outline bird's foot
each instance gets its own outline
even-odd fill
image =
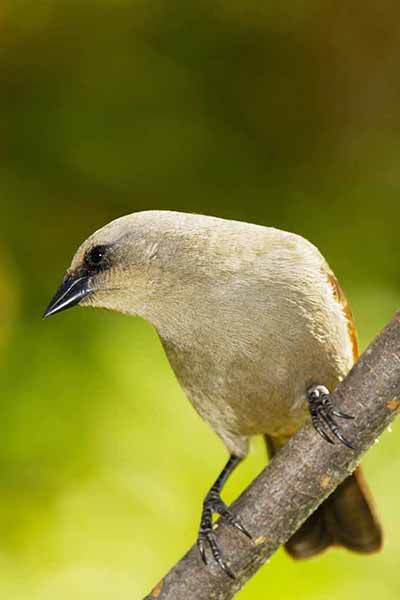
[[[221,550],[217,541],[216,535],[213,529],[212,520],[213,514],[218,514],[230,525],[236,528],[251,539],[251,535],[245,528],[238,517],[232,513],[232,512],[222,500],[218,491],[215,491],[211,489],[204,500],[200,526],[197,543],[201,557],[204,563],[207,564],[206,549],[206,545],[208,545],[214,559],[225,573],[234,580],[235,575],[225,560]]]
[[[354,447],[344,436],[341,432],[339,426],[334,417],[345,419],[353,419],[354,417],[343,412],[337,409],[333,403],[331,397],[329,390],[324,385],[314,385],[307,390],[307,394],[312,422],[315,429],[325,440],[332,444],[336,443],[328,434],[325,430],[326,429],[341,442],[349,448],[354,450]]]

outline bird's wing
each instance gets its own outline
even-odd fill
[[[352,313],[348,302],[343,290],[334,274],[330,271],[328,274],[328,281],[334,295],[334,296],[341,307],[344,315],[347,321],[348,327],[348,331],[352,346],[353,356],[354,363],[358,359],[359,355],[359,350],[358,345],[357,334],[355,325]]]

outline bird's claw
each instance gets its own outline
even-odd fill
[[[246,530],[241,521],[226,505],[221,499],[218,493],[211,491],[207,496],[204,502],[200,528],[197,541],[197,545],[202,559],[205,565],[207,565],[206,544],[209,546],[212,555],[215,561],[229,578],[235,579],[235,575],[223,557],[222,552],[218,543],[217,538],[212,526],[212,518],[213,514],[218,514],[230,525],[240,531],[250,539],[252,538],[251,534]]]
[[[313,425],[317,432],[329,443],[334,444],[335,442],[328,434],[325,430],[326,429],[342,443],[350,449],[354,449],[354,447],[345,437],[340,431],[340,427],[333,417],[345,419],[353,419],[354,417],[343,412],[336,408],[332,401],[329,391],[324,385],[317,385],[310,388],[307,392],[308,399],[311,417]]]
[[[209,564],[208,563],[205,548],[205,542],[207,542],[210,548],[212,555],[214,559],[220,567],[230,578],[235,579],[235,575],[227,563],[222,556],[222,552],[219,546],[217,541],[215,532],[211,529],[207,528],[208,529],[200,529],[197,543],[200,553],[202,559],[205,565]]]

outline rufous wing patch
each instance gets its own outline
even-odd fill
[[[348,326],[348,331],[350,338],[352,346],[353,358],[354,362],[358,359],[359,355],[357,336],[355,325],[351,310],[349,304],[345,295],[337,279],[333,273],[329,273],[327,275],[329,284],[331,287],[333,294],[335,298],[342,308],[344,314],[346,318]]]

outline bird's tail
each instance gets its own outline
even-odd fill
[[[382,530],[373,509],[370,495],[359,466],[354,473],[343,481],[338,487],[307,520],[285,545],[286,550],[293,558],[298,559],[308,558],[320,553],[330,546],[339,545],[356,552],[365,553],[377,552],[382,547]],[[266,441],[269,453],[271,457],[283,444],[266,436]]]

